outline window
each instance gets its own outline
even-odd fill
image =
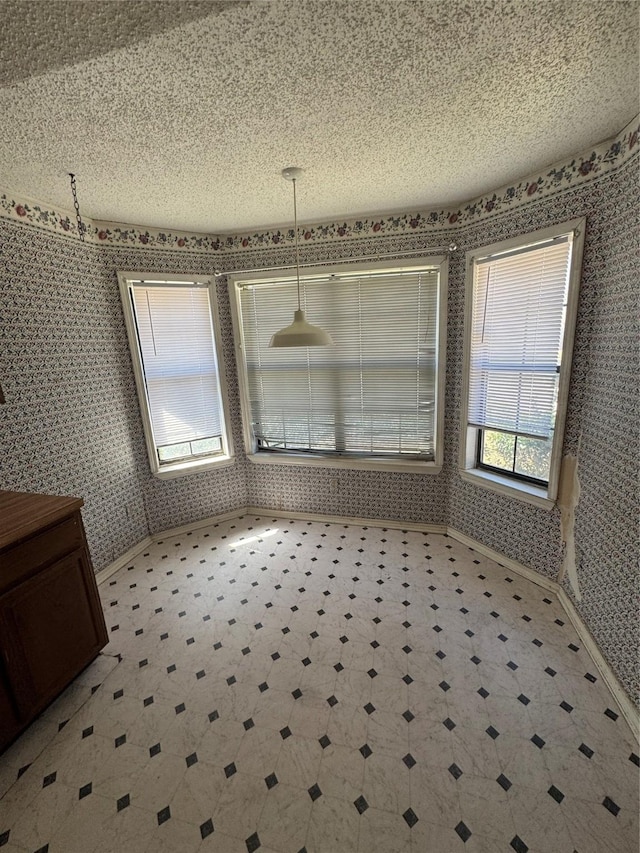
[[[196,280],[175,276],[165,280],[134,273],[120,273],[119,278],[123,308],[132,356],[151,469],[158,477],[173,477],[207,468],[228,461],[231,456],[225,408],[221,361],[216,332],[218,327],[214,289],[209,280]]]
[[[465,332],[465,370],[463,395],[461,465],[463,476],[479,484],[547,505],[555,499],[564,428],[585,220],[578,220],[520,238],[503,242],[467,254],[468,267]]]
[[[301,302],[309,320],[330,332],[335,345],[331,347],[269,349],[272,333],[289,324],[297,301],[295,277],[289,273],[276,277],[237,275],[230,282],[239,350],[240,377],[246,442],[253,461],[260,461],[403,470],[437,469],[441,464],[442,399],[444,331],[445,258],[433,258],[399,266],[397,262],[314,270],[301,276]]]

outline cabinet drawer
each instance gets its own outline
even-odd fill
[[[75,513],[58,524],[9,549],[0,555],[0,594],[19,582],[27,578],[41,567],[81,547],[83,543],[83,531],[79,513]]]

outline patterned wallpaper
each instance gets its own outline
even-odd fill
[[[7,403],[0,407],[0,486],[4,489],[78,495],[85,499],[83,515],[95,568],[100,569],[145,536],[148,530],[139,475],[140,442],[139,414],[120,309],[101,250],[54,234],[41,233],[28,226],[0,221],[0,278],[2,337],[2,381]]]
[[[445,464],[440,476],[252,465],[244,459],[230,315],[225,276],[217,286],[237,460],[233,467],[162,482],[149,473],[115,270],[212,274],[215,270],[291,263],[291,240],[233,238],[222,248],[135,239],[81,243],[65,228],[49,225],[0,207],[4,345],[3,383],[9,403],[0,409],[0,487],[84,496],[84,517],[96,570],[151,532],[249,504],[322,513],[446,523],[552,578],[560,567],[559,516],[462,482],[457,474],[464,287],[464,251],[586,214],[588,220],[574,362],[564,451],[575,451],[581,433],[581,498],[575,522],[583,600],[577,607],[630,694],[635,694],[637,522],[638,437],[637,384],[637,266],[634,257],[636,213],[637,134],[626,131],[624,157],[616,155],[615,140],[593,159],[575,158],[572,168],[551,170],[574,177],[528,194],[529,179],[516,204],[497,206],[459,220],[401,225],[343,234],[321,225],[302,246],[302,261],[327,261],[404,251],[440,249],[454,239],[459,249],[452,253],[449,281]]]

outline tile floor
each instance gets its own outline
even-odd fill
[[[449,853],[455,851],[565,853],[631,853],[638,850],[638,747],[559,604],[541,589],[444,535],[247,516],[160,542],[100,586],[111,642],[99,657],[0,760],[0,847],[3,853],[214,853],[299,853]]]

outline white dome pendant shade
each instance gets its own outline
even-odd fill
[[[290,167],[282,170],[282,176],[293,183],[294,209],[294,234],[296,258],[296,270],[298,301],[298,308],[294,313],[294,320],[290,325],[280,330],[273,335],[269,344],[269,348],[290,347],[328,346],[334,343],[329,333],[317,326],[311,324],[306,320],[304,312],[301,308],[300,293],[300,280],[298,234],[297,219],[296,182],[302,174],[302,169],[295,167]]]
[[[319,327],[308,323],[302,310],[295,310],[293,323],[275,333],[272,337],[269,346],[274,347],[326,346],[334,344],[330,334]]]

